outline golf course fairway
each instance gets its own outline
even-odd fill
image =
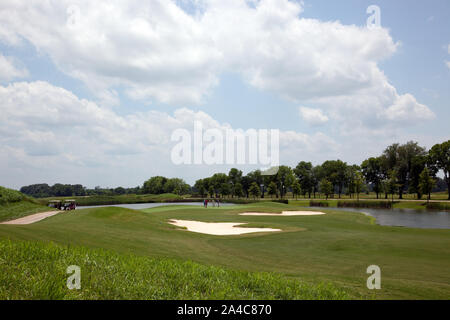
[[[72,256],[65,262],[86,268],[86,261],[80,258],[88,255],[84,250],[104,250],[118,256],[117,261],[137,261],[141,259],[170,259],[171,263],[193,264],[202,268],[219,268],[208,275],[207,271],[203,277],[210,277],[211,282],[233,278],[217,276],[229,272],[257,273],[263,280],[266,276],[279,282],[279,288],[290,288],[290,281],[296,281],[310,288],[329,284],[340,293],[325,292],[321,298],[378,299],[449,299],[450,292],[450,230],[415,229],[411,228],[378,226],[373,219],[360,213],[336,211],[321,208],[325,215],[286,216],[264,215],[239,215],[245,212],[271,213],[303,209],[292,205],[268,202],[264,203],[215,208],[208,208],[188,206],[165,206],[140,211],[114,207],[85,209],[61,213],[30,225],[0,225],[0,247],[6,252],[0,253],[0,287],[10,280],[4,271],[12,272],[14,260],[27,261],[27,255],[17,253],[2,259],[2,255],[8,255],[5,248],[17,246],[24,248],[13,252],[27,252],[27,248],[35,246],[40,250],[51,241],[55,244],[49,250],[54,253],[40,258],[28,257],[42,264],[41,269],[49,268],[62,256]],[[267,232],[222,236],[190,232],[169,223],[171,219],[207,222],[234,223],[246,223],[239,227],[280,229],[282,232]],[[243,298],[317,298],[321,295],[307,294],[264,295],[264,290],[273,291],[274,287],[253,290],[249,285],[249,294]],[[366,271],[369,265],[378,265],[381,270],[381,290],[369,290],[365,284],[369,275]],[[113,286],[105,277],[95,276],[94,268],[88,272],[91,284],[101,290],[101,282],[110,291]],[[225,294],[198,296],[193,292],[180,296],[187,299],[237,297],[234,291],[229,296]],[[154,278],[139,272],[129,275],[147,281]],[[141,297],[172,298],[180,297],[161,293]],[[124,293],[118,296],[98,295],[105,298],[137,298]],[[74,298],[93,298],[79,293]],[[16,297],[20,295],[20,286],[16,283]],[[125,268],[122,262],[116,268]],[[10,259],[8,267],[5,263],[6,258]],[[126,292],[126,288],[120,287],[121,292]]]

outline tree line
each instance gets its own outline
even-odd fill
[[[168,178],[160,176],[156,176],[149,179],[141,186],[129,188],[120,187],[112,188],[102,188],[98,186],[92,189],[87,188],[80,184],[62,184],[58,183],[51,186],[47,184],[35,184],[27,186],[23,186],[20,190],[22,193],[36,198],[57,197],[84,196],[112,196],[130,194],[156,194],[171,193],[181,195],[191,193],[191,187],[183,179],[175,178]]]
[[[58,183],[51,186],[45,183],[40,184],[33,184],[28,186],[24,186],[20,188],[20,192],[27,195],[37,198],[56,197],[81,196],[104,195],[111,195],[134,194],[140,193],[141,187],[127,188],[120,187],[114,188],[102,188],[98,186],[92,189],[87,188],[80,184],[62,184]]]
[[[197,180],[192,188],[181,178],[168,178],[161,176],[154,176],[144,182],[142,186],[131,188],[105,188],[97,187],[89,189],[79,184],[56,184],[52,186],[45,184],[37,184],[21,187],[20,192],[35,197],[110,195],[137,194],[155,194],[172,193],[180,195],[189,194],[196,194],[202,197],[251,197],[255,198],[268,196],[284,198],[289,191],[295,198],[301,195],[315,198],[318,192],[327,198],[335,194],[340,198],[343,193],[358,198],[360,193],[371,191],[375,192],[377,198],[398,195],[401,200],[405,193],[416,194],[419,200],[426,194],[429,199],[431,191],[448,191],[450,201],[450,140],[439,144],[434,145],[429,151],[412,141],[402,144],[393,144],[387,147],[380,156],[367,158],[359,165],[350,165],[340,160],[328,160],[319,165],[313,166],[311,162],[302,161],[298,163],[296,167],[280,166],[277,171],[273,173],[256,170],[244,175],[242,171],[234,167],[227,173],[217,173],[209,177]],[[440,170],[443,174],[443,179],[437,176]]]
[[[327,198],[336,193],[340,199],[343,193],[359,198],[360,193],[366,191],[374,191],[378,200],[383,194],[385,199],[390,195],[398,194],[401,200],[405,193],[416,194],[419,200],[426,194],[429,200],[432,190],[448,190],[450,201],[450,140],[441,144],[436,144],[428,151],[416,142],[411,141],[404,144],[393,144],[387,147],[381,155],[364,160],[360,165],[350,165],[340,160],[328,160],[314,167],[311,162],[300,161],[294,169],[288,166],[280,166],[275,174],[265,174],[259,170],[253,171],[244,176],[242,172],[235,168],[231,169],[228,174],[217,173],[210,177],[197,180],[194,185],[194,190],[203,197],[207,196],[214,197],[251,197],[255,198],[268,196],[284,198],[289,190],[295,196],[301,195],[315,198],[317,193],[323,194]],[[436,176],[440,170],[444,173],[444,180]]]

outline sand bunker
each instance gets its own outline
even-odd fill
[[[0,224],[18,225],[22,225],[31,224],[42,220],[48,217],[50,217],[57,214],[61,212],[62,211],[50,211],[48,212],[44,212],[31,215],[14,220],[1,223]]]
[[[247,223],[215,223],[194,221],[178,220],[173,219],[169,221],[170,224],[181,227],[186,227],[189,231],[213,235],[237,235],[250,233],[263,232],[272,232],[283,231],[279,229],[263,228],[240,228],[235,226],[246,224]]]
[[[312,211],[284,211],[281,213],[270,213],[250,212],[242,213],[239,215],[252,216],[306,216],[317,215],[321,215],[325,214],[324,212]]]

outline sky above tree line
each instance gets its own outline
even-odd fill
[[[331,158],[359,164],[366,158],[379,155],[391,143],[413,140],[427,148],[450,139],[448,123],[450,95],[450,3],[446,1],[338,1],[237,0],[119,1],[7,1],[0,2],[0,185],[14,188],[35,183],[78,183],[91,187],[138,186],[151,176],[181,177],[191,184],[199,178],[228,170],[237,165],[175,165],[170,160],[172,131],[182,128],[192,130],[194,121],[201,121],[206,128],[261,129],[280,129],[280,163],[294,166],[300,161],[310,161],[317,165]],[[377,4],[381,14],[381,28],[367,29],[367,7]],[[245,173],[258,167],[238,166]]]

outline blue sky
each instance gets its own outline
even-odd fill
[[[0,83],[4,89],[3,99],[13,101],[6,106],[1,139],[5,150],[0,161],[14,165],[12,169],[0,173],[0,178],[12,187],[39,182],[63,182],[90,185],[136,185],[145,180],[137,170],[141,165],[146,175],[158,174],[158,170],[169,176],[182,175],[190,184],[205,174],[219,170],[226,171],[225,167],[196,167],[189,170],[169,164],[166,151],[170,148],[170,131],[160,134],[158,142],[140,141],[137,136],[128,141],[120,140],[130,132],[117,136],[102,124],[94,123],[84,131],[101,132],[103,140],[95,141],[95,134],[85,141],[64,131],[43,126],[44,120],[30,119],[16,112],[22,105],[38,113],[48,112],[49,105],[63,99],[63,103],[55,105],[58,120],[64,112],[76,113],[84,121],[93,110],[76,112],[85,101],[95,104],[99,118],[116,124],[134,118],[148,119],[141,129],[162,132],[176,122],[189,127],[189,121],[200,118],[214,126],[228,124],[235,128],[278,129],[290,137],[281,151],[283,161],[292,166],[302,159],[318,163],[329,158],[340,158],[351,163],[379,154],[388,143],[415,140],[427,147],[449,138],[450,68],[445,63],[450,60],[450,3],[446,1],[314,1],[294,2],[265,0],[248,6],[237,1],[224,5],[216,1],[204,2],[178,1],[181,10],[156,0],[141,6],[136,0],[108,8],[81,1],[53,3],[42,8],[35,4],[7,1],[0,6],[0,56],[4,58],[4,77],[0,76]],[[66,141],[78,141],[78,153],[61,151],[45,158],[36,158],[34,150],[46,144],[62,145]],[[365,11],[370,4],[380,6],[383,32],[372,34],[364,30],[368,15]],[[74,2],[81,12],[80,24],[71,29],[66,24],[67,9]],[[123,167],[124,156],[138,168],[124,177],[117,172]],[[127,146],[137,140],[142,146],[132,159]],[[326,153],[313,146],[319,139],[328,143]],[[105,160],[107,153],[103,148],[116,150],[117,158]],[[159,164],[151,170],[143,164],[148,160]],[[300,106],[312,111],[312,119],[300,110]],[[37,164],[54,163],[59,165],[42,169]],[[21,137],[11,138],[12,130],[21,130]],[[26,70],[26,75],[16,76],[14,70]],[[25,103],[21,89],[31,96]],[[127,19],[138,26],[130,31]],[[151,23],[134,20],[142,16]],[[33,99],[37,100],[34,106],[25,105]],[[100,24],[97,18],[103,16],[106,22]],[[330,40],[330,49],[322,44]],[[162,27],[149,32],[153,25]],[[94,36],[104,37],[96,43]],[[229,19],[237,16],[237,24]],[[111,19],[104,13],[109,10]],[[348,37],[355,37],[353,44]]]

